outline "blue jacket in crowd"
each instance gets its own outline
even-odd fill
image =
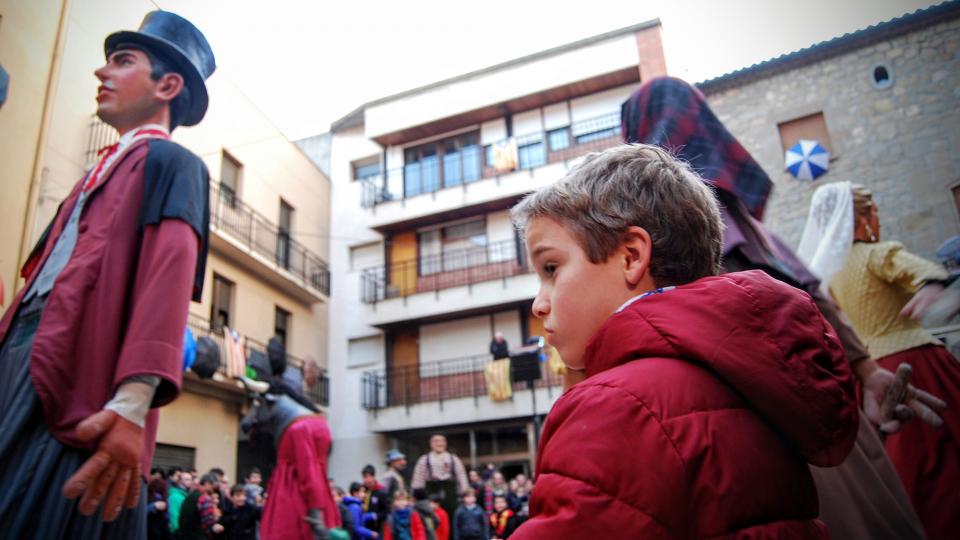
[[[371,519],[376,519],[376,514],[371,512],[363,512],[362,506],[363,500],[350,496],[345,496],[342,500],[349,510],[353,518],[354,526],[353,530],[349,531],[351,535],[351,540],[369,539],[374,538],[374,531],[364,526],[364,522]]]

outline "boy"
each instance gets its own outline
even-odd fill
[[[454,514],[453,525],[453,540],[487,540],[489,537],[489,527],[484,510],[477,503],[476,492],[471,488],[466,491],[462,497],[462,503],[457,509]]]
[[[340,535],[347,539],[354,539],[353,533],[355,526],[350,508],[346,504],[344,500],[346,493],[342,488],[334,484],[335,485],[331,485],[331,490],[340,515],[341,525],[339,531],[344,534]],[[330,531],[332,538],[337,530],[337,528]]]
[[[221,538],[232,540],[256,540],[257,521],[261,518],[262,507],[254,505],[248,503],[244,485],[237,484],[230,488],[229,493],[232,505],[225,507],[220,522],[225,528]]]
[[[442,506],[444,498],[441,494],[431,494],[429,498],[430,507],[436,516],[437,520],[436,534],[437,540],[450,540],[450,520],[449,515]]]
[[[218,479],[212,474],[207,474],[202,476],[195,490],[190,493],[184,500],[180,511],[178,536],[179,540],[203,540],[214,535],[222,534],[224,527],[218,522],[220,515],[218,504]]]
[[[817,496],[806,462],[825,467],[842,462],[855,440],[858,419],[850,372],[837,338],[808,295],[756,271],[719,275],[722,221],[713,194],[688,167],[657,147],[625,144],[588,157],[559,182],[530,195],[511,211],[515,222],[526,237],[529,256],[542,284],[532,306],[568,369],[582,373],[583,380],[568,390],[552,408],[541,439],[537,462],[537,486],[530,503],[530,518],[511,538],[699,538],[728,535],[827,538],[826,528],[818,519]]]
[[[261,484],[262,482],[262,475],[260,469],[255,467],[250,469],[247,475],[244,487],[247,504],[252,505],[262,505],[262,498],[263,488]]]
[[[416,512],[412,510],[407,492],[399,489],[394,495],[392,511],[386,518],[383,530],[383,540],[400,540],[404,539],[415,540],[427,540],[423,524]]]
[[[514,532],[518,526],[518,520],[514,511],[509,508],[508,504],[507,495],[499,494],[494,497],[494,512],[489,515],[491,540],[507,540]]]
[[[366,493],[366,487],[362,484],[358,482],[352,482],[349,487],[349,496],[343,497],[343,503],[349,511],[351,515],[351,519],[354,524],[352,530],[348,529],[353,540],[378,538],[379,536],[375,529],[369,528],[364,524],[378,521],[375,513],[371,512],[365,512],[363,509],[364,500]]]

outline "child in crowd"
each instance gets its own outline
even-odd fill
[[[441,505],[445,498],[439,494],[433,494],[429,496],[430,507],[436,516],[437,520],[436,533],[437,540],[450,540],[450,519],[448,514],[446,511]]]
[[[362,484],[358,482],[352,482],[349,487],[349,495],[343,498],[343,504],[349,512],[351,521],[353,524],[353,529],[346,529],[350,532],[352,540],[378,538],[380,534],[375,530],[367,527],[365,524],[376,520],[377,516],[372,512],[364,512],[363,508],[364,500],[366,493],[366,487]]]
[[[178,540],[203,540],[214,535],[220,535],[223,531],[223,527],[219,522],[220,515],[218,489],[219,482],[216,476],[208,473],[203,476],[195,490],[188,494],[182,503],[179,520]]]
[[[341,520],[341,526],[337,529],[331,529],[331,540],[334,540],[337,535],[346,540],[350,540],[354,539],[354,531],[355,525],[351,511],[344,501],[346,494],[342,488],[334,484],[331,488],[335,503],[339,512]]]
[[[224,509],[220,522],[224,528],[224,533],[219,537],[228,540],[256,540],[257,523],[262,513],[262,506],[247,503],[247,493],[244,485],[237,484],[230,488],[229,493],[232,504]]]
[[[509,508],[506,495],[499,494],[494,497],[494,512],[490,514],[489,520],[490,526],[491,540],[507,540],[517,528],[519,524],[515,512]]]
[[[416,512],[412,510],[409,497],[405,490],[397,490],[394,495],[392,510],[387,517],[382,531],[384,540],[427,540],[423,524]]]
[[[584,379],[566,391],[551,409],[541,438],[529,519],[512,535],[513,540],[557,538],[701,538],[726,536],[798,538],[828,538],[826,528],[818,519],[817,495],[807,464],[832,467],[845,459],[857,434],[858,416],[850,370],[838,339],[807,294],[756,271],[719,275],[723,226],[714,194],[690,168],[659,148],[646,145],[625,145],[589,155],[560,181],[533,193],[512,209],[514,221],[525,236],[530,261],[541,282],[532,308],[567,368]]]
[[[413,508],[418,515],[423,526],[426,540],[437,540],[437,536],[436,532],[439,525],[439,520],[433,509],[426,489],[422,488],[417,488],[412,491],[414,501]]]
[[[457,509],[454,514],[453,523],[453,540],[487,540],[489,537],[489,525],[484,509],[477,505],[477,500],[476,493],[472,488],[465,491],[462,497],[462,503]]]
[[[263,502],[262,500],[263,488],[261,484],[262,482],[262,475],[259,468],[254,467],[250,469],[246,477],[244,488],[246,499],[248,505],[258,505],[262,506]]]

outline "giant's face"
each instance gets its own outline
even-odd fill
[[[97,114],[104,122],[119,129],[128,126],[138,126],[155,114],[166,104],[156,98],[159,81],[154,81],[151,77],[152,67],[149,57],[142,51],[135,49],[118,49],[110,54],[105,65],[95,71],[96,77],[101,81],[96,98],[98,106]]]

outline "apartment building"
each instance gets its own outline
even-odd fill
[[[333,184],[331,270],[338,282],[331,295],[329,355],[333,386],[329,414],[335,437],[330,474],[341,483],[356,478],[365,463],[382,464],[384,450],[396,446],[413,459],[426,450],[430,433],[445,432],[453,449],[470,465],[492,462],[511,472],[531,472],[536,444],[536,423],[560,394],[560,378],[545,367],[533,391],[521,382],[514,383],[512,399],[497,401],[489,399],[482,371],[491,360],[489,345],[494,332],[502,332],[512,348],[544,334],[541,322],[530,314],[538,283],[527,262],[523,246],[509,219],[509,210],[524,194],[558,179],[585,154],[620,143],[620,105],[641,81],[666,73],[658,20],[600,35],[367,103],[333,124],[328,163]],[[316,147],[315,140],[299,141],[304,148]]]
[[[275,335],[287,345],[291,377],[304,378],[304,390],[318,405],[327,405],[326,351],[328,300],[330,292],[328,261],[330,182],[302,151],[283,136],[230,80],[230,74],[220,70],[207,81],[211,104],[201,125],[174,130],[173,139],[202,158],[211,173],[210,214],[210,248],[201,303],[191,303],[188,326],[195,336],[210,335],[224,349],[223,327],[229,327],[241,336],[246,357],[265,353],[265,343]],[[9,299],[22,280],[10,282],[22,242],[28,251],[72,186],[97,159],[97,149],[116,140],[117,134],[94,116],[97,81],[92,72],[103,63],[103,38],[117,29],[137,28],[145,13],[157,8],[149,1],[103,3],[95,0],[76,0],[69,2],[38,2],[13,7],[3,13],[4,36],[20,37],[23,52],[34,50],[22,31],[37,30],[36,37],[45,48],[37,50],[53,59],[44,65],[4,60],[12,80],[11,98],[0,115],[5,139],[11,138],[17,153],[3,149],[11,167],[5,178],[3,208],[7,209],[7,194],[22,193],[26,206],[17,210],[19,236],[4,230],[2,269]],[[214,380],[201,380],[192,372],[186,372],[181,397],[161,410],[155,464],[196,467],[200,471],[219,466],[235,478],[253,464],[269,470],[272,457],[263,449],[251,450],[239,432],[239,421],[247,396],[238,383],[217,375]],[[36,115],[32,124],[21,117],[21,107]],[[13,137],[15,127],[26,136]]]

